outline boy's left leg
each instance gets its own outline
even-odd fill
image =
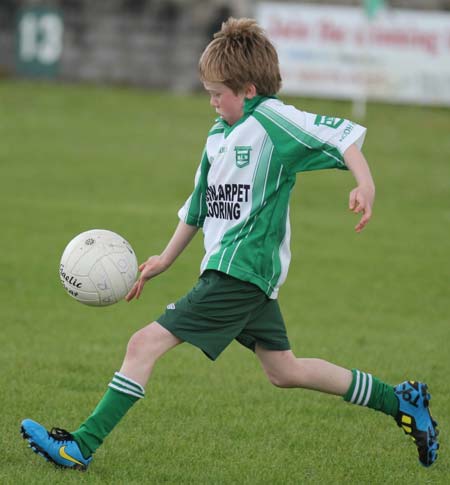
[[[87,468],[92,459],[92,455],[103,442],[105,438],[138,400],[144,397],[144,388],[151,374],[155,362],[166,352],[182,342],[155,321],[135,333],[129,341],[126,354],[120,371],[115,373],[106,392],[92,414],[81,425],[75,432],[71,433],[55,427],[49,432],[40,424],[27,418],[22,422],[21,431],[24,438],[28,440],[31,448],[46,459],[60,466],[82,470]]]
[[[320,359],[296,358],[292,351],[284,351],[268,350],[256,345],[256,353],[269,380],[278,387],[289,388],[299,387],[342,396],[345,401],[369,407],[392,416],[405,433],[411,435],[416,444],[419,454],[419,461],[425,466],[430,466],[436,459],[439,446],[437,440],[437,423],[432,419],[428,406],[430,397],[425,384],[413,381],[407,381],[394,387],[384,383],[370,374],[355,370],[351,371]]]

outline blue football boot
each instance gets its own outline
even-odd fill
[[[403,429],[405,433],[411,436],[417,446],[420,463],[426,467],[431,466],[437,458],[437,451],[439,447],[437,437],[438,435],[437,422],[433,420],[429,408],[429,402],[431,397],[427,390],[427,385],[423,383],[414,381],[407,381],[396,386],[394,390],[399,402],[399,410],[395,419],[398,425]]]
[[[61,467],[70,468],[85,471],[93,457],[84,458],[78,445],[70,433],[59,428],[54,428],[49,432],[40,424],[30,419],[26,419],[22,421],[21,430],[22,437],[29,441],[29,447],[36,453],[40,455],[45,459]]]

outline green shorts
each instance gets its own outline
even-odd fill
[[[290,346],[283,318],[281,314],[277,300],[269,299],[260,288],[254,285],[217,271],[207,270],[201,276],[195,287],[186,295],[173,304],[168,305],[165,313],[158,318],[157,322],[177,337],[194,345],[201,349],[210,359],[215,360],[226,347],[235,339],[244,346],[254,351],[256,343],[265,349],[274,350],[289,350]]]

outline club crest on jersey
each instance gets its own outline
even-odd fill
[[[317,115],[314,124],[317,126],[324,125],[334,129],[336,129],[344,122],[344,118],[338,118],[327,116]]]
[[[249,146],[235,146],[234,151],[235,149],[235,161],[238,168],[242,168],[250,164],[250,153],[253,147]]]

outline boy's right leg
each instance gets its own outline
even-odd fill
[[[256,353],[270,382],[279,387],[292,388],[299,387],[342,396],[345,401],[371,408],[392,416],[405,433],[413,437],[419,453],[419,461],[425,466],[431,466],[436,459],[439,446],[437,439],[438,432],[436,423],[431,416],[428,405],[430,396],[424,383],[408,381],[394,387],[387,384],[369,374],[356,370],[351,371],[320,359],[296,358],[292,351],[275,351],[265,349],[257,345]]]
[[[24,438],[28,440],[32,449],[47,459],[61,466],[82,469],[86,469],[92,459],[92,455],[135,402],[144,396],[144,388],[151,374],[154,365],[158,358],[183,341],[176,337],[155,321],[134,334],[129,341],[126,354],[120,371],[114,375],[108,389],[90,417],[73,433],[69,433],[63,430],[55,429],[48,433],[43,426],[29,419],[23,420],[21,429]]]

